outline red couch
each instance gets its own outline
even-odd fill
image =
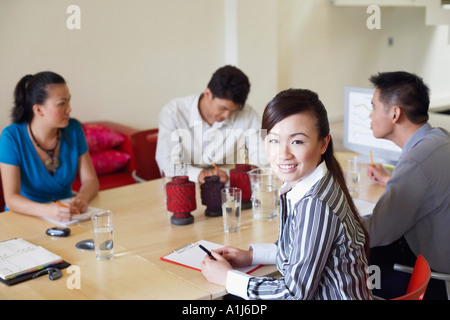
[[[143,172],[144,178],[151,179],[159,178],[159,170],[154,159],[154,152],[156,148],[156,139],[152,144],[141,142],[141,136],[150,134],[150,138],[157,136],[158,129],[153,129],[142,131],[118,123],[107,121],[100,121],[98,122],[88,122],[83,124],[89,147],[89,151],[94,162],[94,166],[97,165],[96,171],[100,182],[100,190],[109,189],[136,183],[132,175],[133,172],[136,168],[136,162],[133,153],[133,146],[137,155],[148,157],[148,160],[141,159],[137,161],[144,170],[153,172],[152,177],[144,177],[148,173]],[[0,212],[4,210],[5,203],[3,193],[3,188],[0,175]],[[80,179],[77,177],[72,185],[72,190],[76,191],[80,190]],[[108,146],[114,138],[108,139],[114,136],[117,137],[113,132],[118,133],[120,140],[117,140],[118,145],[112,146]],[[120,155],[120,161],[114,161],[110,156],[116,156],[116,160],[119,153]],[[108,152],[108,156],[101,158],[103,151]],[[115,170],[111,167],[111,164],[121,166]],[[138,149],[146,151],[137,153]],[[93,132],[93,136],[88,134]],[[101,140],[100,142],[95,140]]]
[[[118,123],[106,121],[100,121],[98,122],[89,122],[83,123],[83,126],[89,147],[89,151],[98,175],[100,186],[100,190],[108,189],[136,183],[131,174],[135,169],[135,163],[131,143],[131,136],[141,131]],[[119,133],[122,137],[119,144],[111,146],[111,140],[114,140],[114,133]],[[80,179],[77,177],[72,186],[73,190],[78,191],[80,187]],[[110,157],[115,157],[119,155],[122,162],[117,164],[118,161],[112,161]],[[116,169],[104,167],[112,164],[116,164],[121,167]],[[104,155],[103,159],[98,157]],[[127,163],[122,166],[121,163]],[[107,131],[109,129],[114,132]]]

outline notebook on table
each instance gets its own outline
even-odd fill
[[[173,263],[196,270],[201,271],[201,264],[207,254],[199,247],[199,243],[204,247],[210,251],[223,247],[223,245],[218,244],[204,240],[201,240],[196,242],[188,244],[180,248],[176,249],[172,252],[162,257],[161,256],[161,260]],[[261,267],[261,265],[253,265],[245,267],[236,268],[234,269],[248,274],[252,272]]]
[[[54,267],[60,269],[68,267],[70,265],[59,256],[51,252],[40,246],[37,246],[21,238],[17,238],[0,242],[0,280],[9,286],[32,278],[34,274],[48,267]]]
[[[60,226],[65,226],[65,227],[76,223],[88,220],[90,220],[92,215],[96,212],[106,211],[105,210],[90,206],[89,206],[86,212],[79,214],[73,214],[70,221],[63,222],[59,221],[46,217],[41,217],[44,219]],[[66,198],[68,199],[59,200],[60,202],[64,204],[68,204],[70,202],[71,198]]]

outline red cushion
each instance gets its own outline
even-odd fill
[[[100,190],[104,190],[123,186],[133,184],[137,183],[136,182],[133,178],[130,173],[120,171],[111,174],[105,175],[99,177],[100,186]]]
[[[130,154],[113,149],[109,149],[111,150],[106,150],[94,153],[91,154],[91,158],[97,175],[101,175],[113,172],[125,166],[131,158]]]
[[[100,190],[105,190],[132,184],[135,184],[136,182],[130,173],[122,171],[118,171],[111,174],[104,175],[99,177],[100,186]],[[77,176],[72,186],[72,190],[77,192],[80,190],[81,184],[79,177]]]
[[[87,143],[89,148],[89,152],[93,153],[113,148],[121,144],[125,141],[125,137],[121,134],[115,131],[100,124],[94,123],[87,123],[82,125],[83,127]]]

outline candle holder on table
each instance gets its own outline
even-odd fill
[[[250,171],[251,167],[249,164],[236,164],[235,168],[230,170],[230,187],[236,187],[242,189],[242,210],[248,209],[252,208],[252,204],[251,197],[252,194],[250,181],[248,171]]]
[[[167,207],[168,211],[173,212],[173,216],[171,218],[171,223],[177,225],[186,225],[190,224],[194,222],[194,216],[191,215],[191,211],[195,211],[196,207],[195,183],[189,181],[187,176],[176,176],[172,178],[172,181],[166,184],[167,202]]]
[[[224,189],[225,184],[221,182],[219,176],[209,176],[205,178],[205,182],[200,185],[200,190],[201,194],[202,204],[206,206],[205,215],[211,217],[215,217],[222,216],[222,210],[221,189]]]

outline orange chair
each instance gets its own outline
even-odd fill
[[[147,130],[141,131],[131,135],[131,143],[133,155],[134,160],[136,169],[131,173],[136,182],[141,182],[156,179],[161,177],[160,171],[155,159],[156,148],[157,142],[158,133],[158,129],[151,129]]]
[[[393,300],[422,300],[428,285],[429,281],[431,277],[431,271],[430,267],[428,263],[422,255],[418,255],[409,283],[407,290],[405,295],[392,299]],[[397,264],[394,265],[394,270],[404,272],[408,272],[408,267]]]

